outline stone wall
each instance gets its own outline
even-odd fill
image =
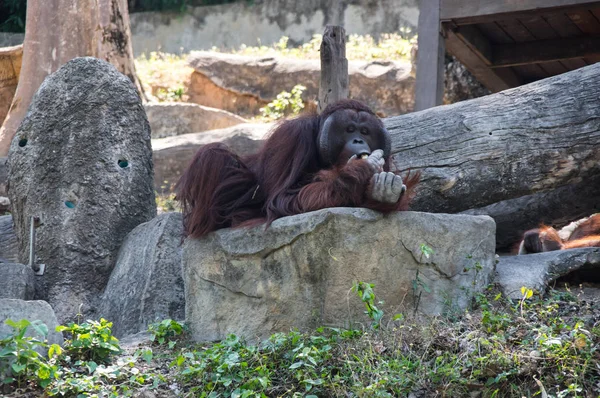
[[[24,34],[22,33],[14,33],[0,32],[0,47],[9,47],[18,45],[23,43],[24,38]]]
[[[314,34],[322,33],[326,24],[343,25],[348,34],[368,34],[376,37],[383,33],[397,32],[407,28],[416,33],[418,14],[417,0],[308,0],[304,1],[288,0],[257,0],[251,4],[242,1],[237,3],[216,6],[190,7],[188,12],[184,14],[175,12],[148,12],[134,13],[130,15],[134,52],[137,57],[141,53],[159,50],[171,53],[188,52],[192,50],[209,49],[214,46],[221,48],[238,48],[241,44],[252,45],[261,44],[270,45],[276,42],[283,36],[288,36],[290,46],[309,41]]]

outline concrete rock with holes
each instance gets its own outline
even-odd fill
[[[424,314],[435,314],[464,309],[472,296],[487,285],[493,275],[495,263],[495,223],[490,217],[406,212],[394,213],[386,216],[374,211],[358,208],[333,208],[277,219],[266,231],[264,225],[248,229],[222,229],[199,240],[188,239],[185,243],[182,262],[186,297],[186,319],[195,340],[212,340],[225,338],[231,332],[250,338],[263,337],[277,331],[289,331],[291,327],[306,330],[323,324],[340,327],[370,322],[364,314],[364,305],[350,290],[356,281],[373,283],[377,299],[386,302],[381,307],[388,316],[416,309]],[[434,251],[428,258],[422,245],[428,246]]]
[[[36,241],[36,262],[46,264],[46,274],[36,278],[36,298],[47,300],[54,309],[60,322],[73,318],[80,308],[85,316],[93,317],[99,297],[107,282],[115,263],[119,247],[127,234],[138,225],[151,219],[157,214],[153,188],[153,172],[149,125],[139,95],[130,80],[105,61],[87,57],[72,60],[44,80],[33,99],[26,116],[13,139],[9,153],[9,191],[21,263],[28,261],[29,216],[41,218]]]
[[[184,320],[184,291],[181,267],[181,258],[182,250],[181,241],[183,232],[181,213],[164,213],[148,222],[140,225],[128,234],[119,252],[116,265],[109,280],[100,308],[100,315],[113,323],[113,333],[119,337],[143,331],[151,323],[167,319]]]

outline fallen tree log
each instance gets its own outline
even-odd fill
[[[600,186],[597,182],[600,175],[600,111],[598,94],[600,90],[600,63],[513,89],[464,102],[385,119],[385,124],[392,136],[392,150],[400,169],[421,170],[422,182],[412,206],[413,210],[454,213],[484,207],[499,202],[554,190],[561,187],[569,186],[553,196],[553,205],[540,207],[516,205],[511,213],[506,206],[501,213],[508,218],[525,217],[519,225],[526,229],[536,226],[542,219],[551,224],[562,224],[583,214],[597,212],[600,207]],[[550,209],[560,209],[560,214],[545,214]],[[480,208],[482,214],[495,215]],[[543,194],[539,201],[547,199]]]

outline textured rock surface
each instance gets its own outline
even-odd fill
[[[118,337],[135,333],[145,330],[148,324],[169,318],[179,320],[184,320],[184,299],[181,261],[182,217],[180,213],[165,213],[146,223],[140,225],[128,234],[119,252],[116,265],[112,273],[105,291],[100,309],[101,316],[113,322],[113,333]]]
[[[12,215],[6,215],[4,216],[0,216],[0,262],[19,262],[19,257],[17,239],[13,227]],[[23,262],[28,262],[28,257],[26,261]]]
[[[356,208],[332,208],[276,220],[265,232],[264,226],[247,229],[219,230],[200,240],[187,240],[184,245],[183,266],[186,300],[186,319],[196,340],[220,339],[233,332],[248,337],[262,337],[275,331],[286,331],[294,327],[305,329],[320,325],[348,326],[348,322],[368,322],[361,301],[349,290],[356,281],[374,283],[377,299],[385,301],[382,309],[388,313],[417,310],[426,314],[436,314],[466,306],[471,295],[485,287],[494,271],[495,224],[489,217],[401,212],[385,216],[371,210]],[[435,252],[428,258],[422,253],[421,244],[429,245]],[[427,286],[413,290],[414,280],[418,280]]]
[[[413,31],[415,34],[419,11],[417,0],[347,0],[325,1],[271,0],[230,2],[223,4],[206,6],[216,1],[191,0],[186,2],[187,6],[185,14],[177,11],[167,12],[134,12],[135,8],[130,9],[131,28],[133,45],[136,56],[154,51],[161,51],[169,53],[186,53],[192,50],[203,49],[207,50],[213,47],[229,49],[238,48],[242,45],[264,45],[269,46],[280,41],[283,36],[289,37],[290,47],[310,41],[315,34],[321,34],[327,25],[337,25],[346,26],[350,33],[362,35],[368,34],[374,37],[387,33]],[[136,2],[138,7],[143,2]]]
[[[222,142],[239,155],[246,155],[256,152],[262,144],[262,140],[273,124],[241,124],[230,128],[152,140],[155,177],[155,189],[160,193],[168,191],[179,179],[184,170],[188,166],[198,149],[204,145],[214,142]]]
[[[13,333],[13,329],[4,323],[8,318],[14,321],[18,321],[25,318],[31,322],[38,320],[45,324],[48,328],[48,334],[47,338],[49,344],[57,344],[62,345],[63,341],[62,333],[54,331],[59,324],[56,316],[53,310],[47,302],[39,300],[33,301],[27,301],[16,299],[0,299],[0,339]],[[25,335],[40,338],[41,338],[32,327],[29,327]]]
[[[7,194],[8,171],[7,157],[0,157],[0,196],[6,196]]]
[[[18,240],[20,262],[28,260],[29,216],[40,217],[41,225],[37,230],[36,248],[37,262],[46,264],[46,272],[42,278],[36,278],[36,298],[47,300],[53,307],[61,323],[76,314],[80,305],[86,316],[94,316],[95,301],[104,288],[115,263],[117,252],[126,234],[138,225],[153,218],[157,214],[153,189],[153,175],[149,125],[138,94],[131,81],[106,62],[93,58],[75,58],[45,80],[36,94],[25,118],[12,142],[9,154],[9,195],[15,220],[15,231]]]
[[[297,83],[307,87],[302,97],[306,100],[315,100],[318,94],[320,75],[320,60],[308,60],[265,57],[261,58],[257,57],[197,51],[190,54],[189,63],[195,70],[188,93],[191,102],[228,110],[236,113],[247,114],[257,114],[258,109],[274,99],[282,91],[290,91]],[[414,104],[414,79],[411,75],[411,66],[409,62],[386,61],[350,61],[348,66],[350,78],[350,97],[362,101],[377,111],[387,115],[395,115],[412,111]]]
[[[496,266],[496,273],[494,281],[499,284],[503,292],[508,296],[514,298],[522,297],[520,290],[522,286],[543,292],[549,283],[571,272],[584,268],[593,268],[597,273],[600,268],[600,248],[584,248],[549,252],[525,255],[501,257],[499,262]]]
[[[0,299],[9,299],[32,300],[34,297],[35,288],[34,283],[35,276],[33,271],[30,266],[24,264],[14,263],[0,263]]]
[[[246,122],[246,120],[229,112],[218,109],[187,103],[149,103],[144,105],[151,129],[151,134],[153,139],[188,134],[229,127]]]

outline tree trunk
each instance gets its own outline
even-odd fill
[[[13,98],[17,87],[22,61],[23,48],[22,44],[17,46],[0,48],[0,123],[2,123],[6,117],[8,113],[12,99]]]
[[[517,229],[533,228],[540,222],[563,224],[584,214],[590,214],[600,209],[600,111],[598,96],[600,89],[600,63],[571,72],[499,93],[451,105],[432,108],[421,112],[385,119],[385,124],[392,136],[392,149],[400,169],[422,170],[422,181],[412,207],[414,210],[452,213],[484,207],[495,203],[564,188],[549,197],[544,195],[524,199],[511,207],[504,204],[501,211],[480,209],[483,214],[500,214]],[[537,206],[531,204],[537,200],[551,202]]]
[[[24,117],[33,96],[45,78],[71,59],[82,56],[91,56],[108,61],[133,81],[143,97],[143,93],[135,72],[126,0],[29,0],[27,6],[27,16],[22,65],[19,82],[8,114],[0,130],[0,156],[6,156],[11,140]]]
[[[328,105],[343,99],[347,99],[349,94],[349,84],[348,61],[346,58],[346,48],[345,29],[340,26],[334,26],[328,25],[325,30],[320,48],[321,70],[320,82],[318,100],[318,113],[322,112]]]

